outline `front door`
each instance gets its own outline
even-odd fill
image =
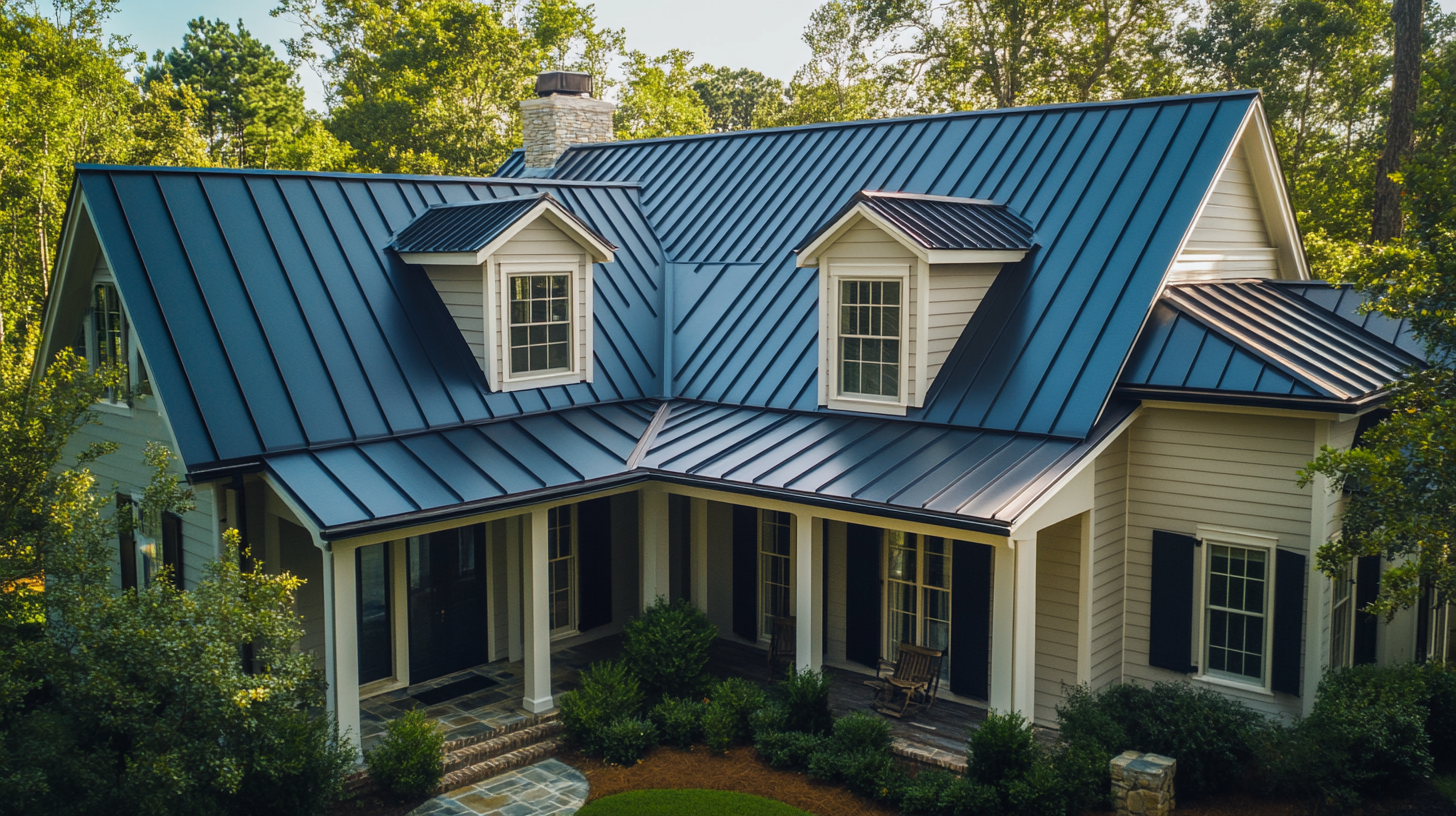
[[[414,684],[487,662],[487,591],[485,573],[484,526],[478,525],[408,538],[410,649],[410,682]]]

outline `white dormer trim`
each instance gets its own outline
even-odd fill
[[[796,267],[819,267],[821,250],[831,245],[862,220],[866,220],[887,234],[922,261],[930,264],[1016,263],[1028,253],[1024,250],[960,250],[926,249],[896,226],[876,213],[863,202],[858,202],[798,253]]]
[[[582,228],[575,218],[549,198],[544,198],[483,247],[475,252],[400,253],[400,258],[408,264],[453,265],[478,266],[538,218],[544,218],[578,244],[590,257],[593,263],[611,263],[614,257],[614,249],[589,231]]]

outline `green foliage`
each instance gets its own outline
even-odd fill
[[[640,681],[644,692],[651,701],[666,696],[691,697],[701,693],[708,679],[706,672],[709,647],[718,631],[702,611],[683,599],[670,603],[660,596],[642,615],[631,620],[624,626],[622,651],[625,664]]]
[[[762,126],[780,116],[785,103],[783,83],[756,71],[704,65],[698,71],[698,78],[692,86],[706,109],[712,130],[718,132],[744,130]]]
[[[658,744],[658,732],[656,727],[650,720],[624,716],[611,721],[600,733],[599,740],[602,757],[608,763],[620,765],[633,765],[649,750]]]
[[[832,738],[828,736],[789,731],[764,731],[756,733],[755,747],[761,757],[773,767],[785,769],[799,769],[808,767],[810,757],[828,747]]]
[[[604,749],[604,734],[608,726],[620,719],[638,716],[643,704],[643,697],[638,680],[627,667],[626,662],[598,662],[583,671],[579,678],[580,688],[561,695],[558,700],[564,734],[568,742],[588,754],[599,755]]]
[[[809,670],[801,671],[790,665],[787,678],[771,689],[770,694],[773,700],[781,706],[787,717],[786,730],[820,734],[828,732],[835,724],[829,705],[829,699],[833,678],[823,671]]]
[[[370,776],[387,791],[403,801],[425,795],[439,783],[443,775],[443,731],[435,721],[426,718],[421,710],[415,709],[398,718],[387,723],[385,737],[366,755]]]
[[[1426,688],[1424,706],[1427,712],[1426,732],[1430,740],[1430,752],[1437,762],[1448,761],[1456,756],[1456,673],[1451,664],[1430,663],[1422,667]]]
[[[593,801],[576,812],[581,816],[719,816],[724,813],[739,816],[810,816],[804,812],[781,802],[741,793],[726,791],[689,789],[675,790],[662,790],[650,789],[624,792]]]
[[[707,109],[694,87],[695,72],[689,65],[693,57],[692,53],[681,49],[673,49],[659,57],[651,57],[639,51],[630,51],[625,62],[626,78],[621,90],[615,115],[615,130],[617,139],[656,138],[709,132],[712,126]]]
[[[761,689],[753,683],[742,678],[727,678],[710,689],[705,701],[707,706],[704,716],[704,730],[709,746],[717,750],[725,750],[728,745],[749,742],[753,736],[750,717],[765,705],[765,696]]]
[[[808,763],[808,773],[811,778],[826,782],[842,782],[852,793],[869,798],[876,798],[881,791],[886,789],[890,776],[900,773],[894,765],[893,757],[886,750],[854,749],[832,741],[829,746],[811,754]]]
[[[959,778],[940,769],[923,770],[906,786],[900,802],[901,812],[907,816],[938,816],[949,809],[943,804]],[[985,810],[977,812],[990,812],[996,803],[988,800]]]
[[[853,712],[848,715],[833,722],[832,731],[834,740],[840,745],[849,750],[867,750],[877,752],[887,752],[891,745],[890,724],[882,717],[864,712]]]
[[[724,753],[740,739],[740,724],[736,713],[730,706],[719,704],[710,704],[705,707],[702,722],[704,740],[709,749],[718,753]]]
[[[682,748],[688,748],[702,735],[702,722],[705,706],[699,701],[667,697],[652,709],[650,717],[659,730],[664,743]]]
[[[1057,708],[1062,740],[1080,751],[1098,752],[1106,758],[1126,750],[1156,753],[1178,759],[1178,793],[1181,798],[1192,800],[1235,788],[1251,755],[1250,739],[1264,724],[1259,714],[1214,691],[1178,683],[1161,683],[1151,687],[1117,683],[1092,693],[1084,687],[1070,688],[1065,702]]]

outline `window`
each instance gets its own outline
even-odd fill
[[[901,281],[855,279],[839,281],[839,391],[841,395],[898,401],[901,395]]]
[[[1266,675],[1267,631],[1266,621],[1269,580],[1269,550],[1208,543],[1209,556],[1206,613],[1206,673],[1217,677],[1262,683]]]
[[[91,308],[91,322],[87,355],[94,369],[109,366],[125,366],[130,360],[128,345],[128,329],[115,285],[108,283],[99,283],[94,286]],[[124,382],[117,387],[108,390],[104,400],[114,403],[127,401],[129,397],[127,386]]]
[[[760,633],[765,636],[773,632],[773,618],[792,616],[790,587],[791,575],[791,551],[792,531],[790,514],[776,511],[763,510],[760,514],[759,552],[760,560],[760,602],[761,622]]]
[[[575,505],[548,509],[548,556],[549,612],[551,634],[556,635],[574,632],[577,628],[575,580],[576,574]]]
[[[1345,566],[1332,582],[1331,613],[1331,643],[1330,668],[1348,667],[1353,663],[1354,593],[1354,584],[1353,561]]]
[[[368,683],[387,678],[393,674],[393,656],[392,652],[393,630],[390,612],[390,563],[388,542],[359,547],[355,552],[357,607],[357,647],[360,684]]]
[[[549,274],[516,275],[509,278],[509,369],[512,376],[568,371],[572,369],[573,346],[571,334],[570,274]]]
[[[950,542],[940,537],[925,537],[887,529],[885,533],[887,545],[887,617],[885,653],[891,661],[897,658],[898,644],[905,642],[948,652],[950,629],[950,601],[951,573]],[[942,672],[948,672],[949,660],[942,660]]]
[[[184,573],[181,518],[173,513],[144,514],[138,529],[139,549],[145,585],[150,586],[162,575],[164,569],[170,569],[170,582],[178,589],[184,588]]]
[[[138,552],[133,520],[118,518],[120,580],[123,589],[135,589],[138,585],[137,566]],[[118,494],[116,498],[116,512],[119,517],[123,515],[134,518],[133,500],[130,496]]]

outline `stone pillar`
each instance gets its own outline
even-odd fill
[[[1176,771],[1176,760],[1156,754],[1127,751],[1111,760],[1111,782],[1116,816],[1165,816],[1175,809],[1174,779]]]
[[[567,148],[575,144],[613,141],[613,115],[615,107],[612,103],[582,95],[554,94],[525,100],[521,104],[525,163],[528,168],[550,168]]]

